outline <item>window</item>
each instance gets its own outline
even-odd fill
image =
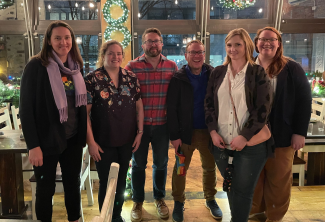
[[[166,0],[161,1],[143,0],[139,0],[138,9],[139,7],[138,18],[141,20],[196,20],[196,0],[170,0],[166,1]]]
[[[0,20],[24,20],[24,6],[23,1],[19,2],[12,0],[10,1],[6,1],[1,4],[0,5]]]
[[[284,0],[283,4],[282,15],[283,13],[282,18],[285,19],[304,19],[325,18],[325,1],[323,0]]]

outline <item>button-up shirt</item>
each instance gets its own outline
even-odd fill
[[[167,120],[166,111],[166,97],[169,83],[172,77],[174,72],[178,70],[176,63],[172,61],[161,55],[161,59],[155,70],[151,64],[147,62],[144,55],[143,55],[129,62],[125,68],[126,69],[131,71],[136,74],[136,75],[139,80],[141,88],[141,95],[143,103],[144,109],[144,125],[161,125],[165,124]]]
[[[218,133],[223,139],[228,149],[231,149],[229,145],[233,138],[238,136],[238,128],[233,110],[233,107],[229,93],[228,75],[230,77],[231,89],[231,93],[234,103],[240,127],[241,130],[248,118],[249,114],[246,101],[245,84],[245,79],[248,62],[241,71],[234,76],[233,76],[229,63],[228,67],[227,72],[221,85],[218,91],[218,103],[219,107],[218,122]]]
[[[116,87],[104,67],[102,67],[90,73],[85,77],[85,81],[87,90],[87,103],[92,104],[91,117],[92,128],[95,141],[102,147],[118,147],[133,141],[136,135],[137,126],[136,113],[136,102],[141,98],[140,91],[140,86],[135,74],[120,67],[118,87]]]

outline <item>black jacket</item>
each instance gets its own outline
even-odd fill
[[[311,89],[302,67],[296,62],[289,60],[289,61],[277,77],[277,83],[275,95],[270,116],[271,129],[275,142],[275,147],[287,147],[291,145],[291,140],[292,134],[298,134],[304,136],[306,136],[311,113]]]
[[[170,140],[174,140],[181,139],[183,143],[191,145],[192,134],[193,126],[194,99],[193,92],[193,87],[190,82],[187,76],[185,68],[185,64],[182,68],[175,73],[170,82],[167,94],[167,121],[170,133]],[[206,67],[208,78],[209,78],[212,71],[213,67],[205,63],[202,65]]]
[[[67,141],[65,133],[65,129],[60,120],[59,112],[55,103],[46,67],[42,65],[40,60],[33,58],[26,66],[24,70],[21,82],[20,97],[20,108],[19,113],[23,131],[28,150],[40,146],[44,156],[49,155],[61,154],[67,147]],[[84,147],[86,143],[87,121],[87,115],[86,106],[81,106],[79,109],[79,114],[78,131],[77,135],[78,146]]]

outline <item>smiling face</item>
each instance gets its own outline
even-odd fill
[[[53,28],[49,43],[48,44],[52,46],[53,49],[61,60],[63,62],[65,62],[67,58],[67,56],[70,51],[72,47],[72,39],[70,31],[67,28],[63,27],[55,27],[57,28]]]
[[[205,54],[203,54],[201,53],[205,50],[203,45],[202,45],[198,43],[192,43],[187,49],[186,54],[185,52],[185,57],[188,63],[188,65],[192,71],[192,72],[195,70],[201,70],[202,66],[204,62]]]
[[[233,62],[233,60],[238,60],[245,59],[246,61],[246,49],[245,44],[241,37],[238,35],[236,35],[231,38],[230,38],[226,44],[226,50],[227,54]]]
[[[104,67],[107,68],[118,68],[120,67],[123,60],[123,53],[122,49],[119,45],[115,44],[109,45],[106,51],[103,60],[104,58]]]
[[[258,37],[259,39],[256,44],[256,46],[260,54],[265,57],[269,58],[273,58],[275,55],[277,51],[280,46],[280,43],[279,43],[277,34],[269,30],[265,30],[261,32],[261,33]],[[267,41],[261,41],[260,39],[269,40]],[[276,40],[274,41],[270,41],[270,39]]]
[[[163,43],[161,42],[161,38],[157,33],[153,33],[147,33],[145,36],[144,42],[142,46],[143,49],[146,56],[151,57],[155,57],[159,56],[162,50]]]

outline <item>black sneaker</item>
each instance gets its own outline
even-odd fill
[[[205,205],[210,211],[211,216],[215,219],[222,219],[223,214],[222,213],[221,209],[220,208],[215,200],[210,200],[212,201],[206,201]]]
[[[116,218],[114,218],[113,217],[112,222],[125,222],[125,220],[120,216]]]
[[[183,214],[184,208],[184,203],[178,202],[180,201],[175,201],[174,203],[174,207],[172,215],[173,222],[183,222],[184,220]]]

